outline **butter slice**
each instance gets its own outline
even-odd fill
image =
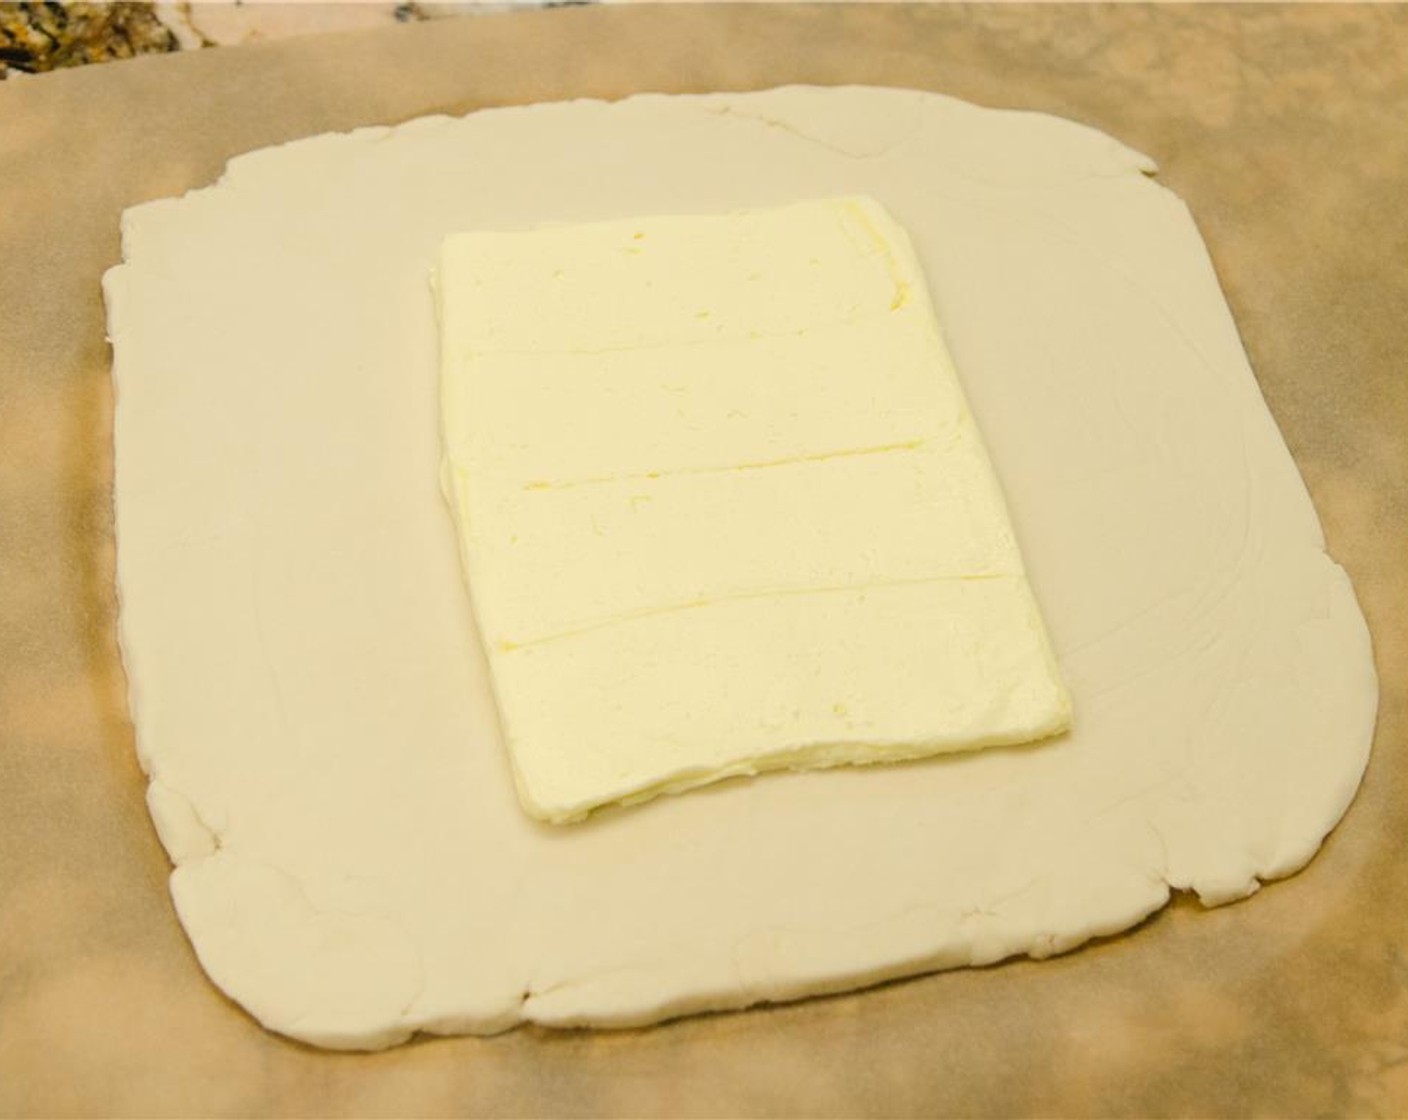
[[[761,770],[883,762],[1038,739],[1068,728],[1071,711],[994,475],[935,318],[922,273],[906,234],[876,201],[858,197],[803,202],[770,210],[452,235],[442,246],[437,283],[441,326],[444,474],[469,587],[522,804],[533,817],[562,824],[610,802],[631,802]]]

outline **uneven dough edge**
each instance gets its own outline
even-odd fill
[[[1039,918],[1025,932],[999,931],[979,947],[969,944],[963,928],[983,917],[930,907],[909,911],[848,931],[768,930],[696,964],[689,974],[697,987],[680,993],[678,971],[667,962],[566,981],[528,992],[495,1011],[423,1019],[400,1013],[389,1024],[370,1032],[331,1020],[324,1024],[288,1014],[286,1008],[266,1005],[258,988],[247,983],[251,952],[243,937],[191,939],[210,979],[268,1029],[324,1049],[378,1052],[418,1036],[495,1035],[527,1023],[553,1028],[632,1029],[702,1013],[727,1012],[848,992],[956,968],[989,966],[1025,956],[1038,961],[1125,932],[1164,909],[1175,891],[1193,892],[1210,909],[1255,895],[1263,884],[1294,875],[1314,858],[1353,800],[1361,780],[1357,776],[1332,792],[1338,810],[1323,832],[1249,872],[1244,880],[1210,881],[1195,874],[1174,882],[1165,872],[1127,878],[1121,901],[1106,920],[1092,925],[1085,915],[1064,928]],[[224,884],[204,865],[219,854],[218,841],[184,796],[152,778],[147,798],[156,828],[175,865],[170,878],[172,897],[184,925],[205,927],[210,912],[229,903]],[[1363,661],[1374,681],[1371,638],[1346,573],[1326,555],[1337,589],[1331,610],[1365,653]],[[1366,762],[1376,720],[1375,709],[1355,732]],[[297,881],[271,867],[269,876],[283,878],[295,892]],[[374,952],[358,967],[375,967]],[[340,978],[336,972],[326,979],[334,987]]]

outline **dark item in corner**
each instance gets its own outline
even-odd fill
[[[61,4],[49,3],[0,3],[0,81],[12,70],[33,73],[144,54],[173,52],[181,49],[175,34],[158,19],[151,3],[130,2]]]

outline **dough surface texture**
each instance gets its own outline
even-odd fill
[[[1255,383],[1203,244],[1183,203],[1149,178],[1151,161],[1092,129],[1044,115],[988,110],[929,93],[851,87],[531,106],[320,136],[236,158],[216,186],[126,212],[122,263],[104,279],[114,357],[119,626],[151,816],[175,865],[170,884],[179,917],[212,980],[269,1028],[324,1047],[378,1048],[427,1032],[495,1032],[519,1023],[622,1025],[849,988],[922,971],[1060,952],[1135,924],[1182,888],[1222,904],[1305,865],[1351,801],[1367,759],[1378,695],[1367,631],[1345,573],[1326,555],[1315,510]],[[913,236],[947,340],[999,479],[1077,718],[1071,734],[1035,748],[992,749],[901,766],[843,769],[732,782],[561,828],[532,821],[517,804],[441,491],[436,325],[426,283],[446,233],[668,213],[723,212],[852,193],[877,198]]]
[[[746,773],[888,762],[1043,739],[1070,727],[1070,708],[986,452],[938,328],[925,280],[904,232],[872,198],[834,198],[722,215],[678,215],[450,236],[437,266],[446,491],[519,797],[531,816],[563,824],[611,802],[630,804]]]

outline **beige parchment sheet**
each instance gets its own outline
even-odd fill
[[[534,11],[150,59],[47,76],[0,87],[0,1115],[932,1115],[1403,1114],[1408,1111],[1408,389],[1408,9],[1400,7],[699,6]],[[1319,508],[1332,554],[1349,570],[1374,637],[1383,693],[1374,756],[1357,802],[1309,869],[1243,903],[1211,912],[1182,900],[1138,930],[1059,959],[931,976],[851,995],[619,1033],[519,1031],[493,1039],[438,1039],[371,1056],[322,1053],[264,1032],[204,979],[166,895],[167,862],[147,817],[116,650],[111,507],[111,396],[99,277],[118,257],[118,216],[123,207],[211,182],[232,154],[314,132],[566,96],[761,88],[790,82],[886,84],[930,89],[993,105],[1040,109],[1086,122],[1151,155],[1199,221],[1266,396]]]

